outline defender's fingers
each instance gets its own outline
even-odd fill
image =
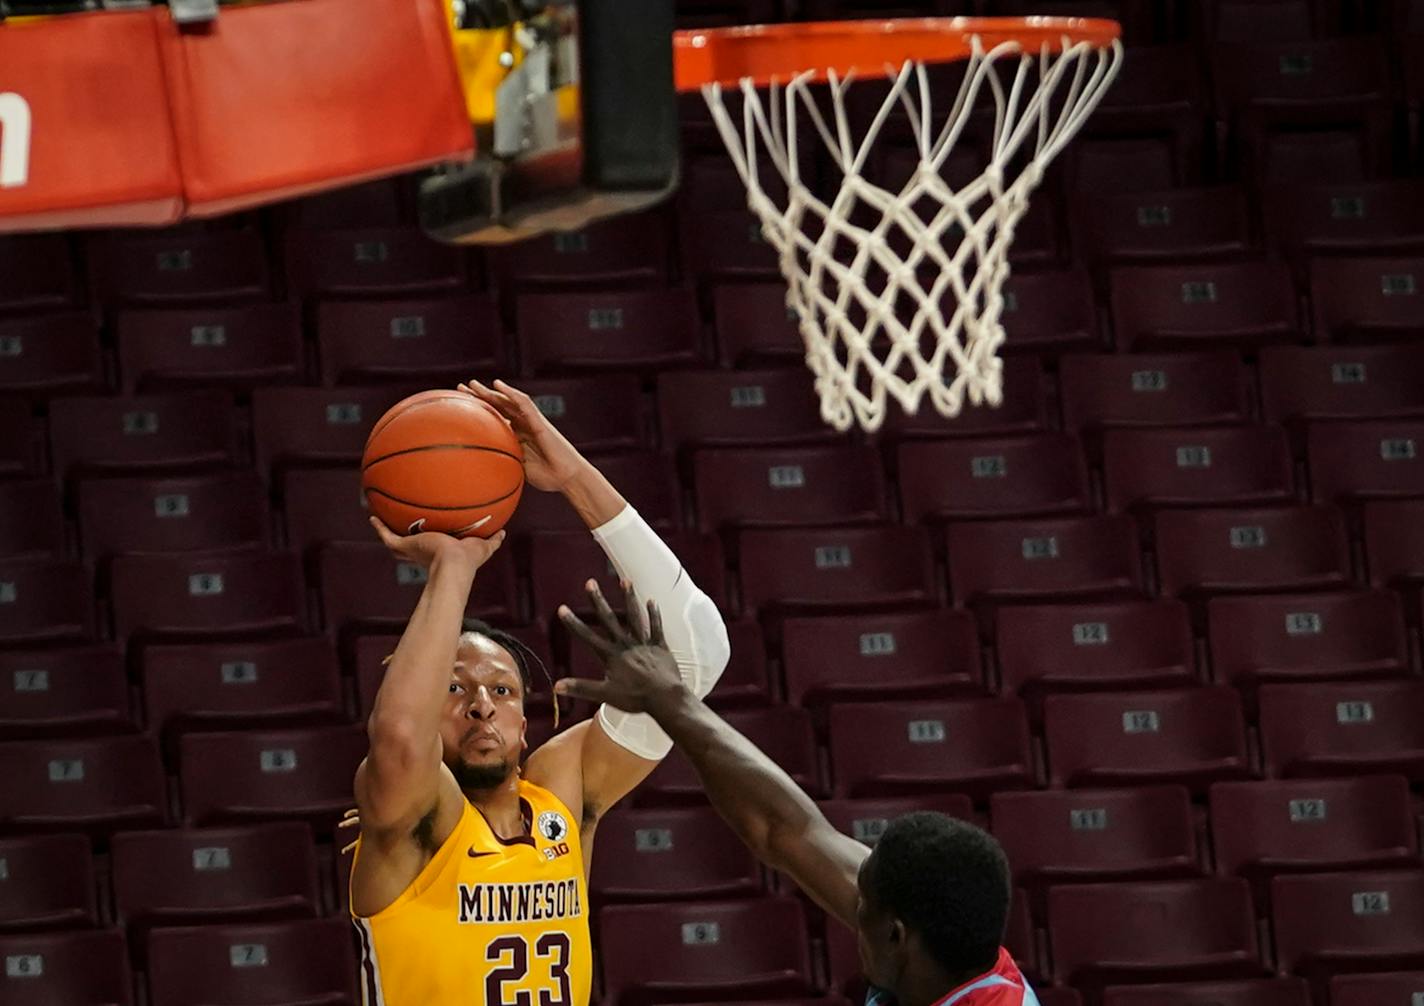
[[[642,609],[636,591],[631,582],[624,580],[621,585],[624,594],[626,617],[629,633],[633,640],[641,644],[648,642],[648,632],[644,622]]]
[[[649,599],[646,604],[649,627],[649,635],[648,642],[653,646],[666,647],[661,612],[655,600]]]
[[[610,689],[608,683],[577,678],[563,678],[555,683],[555,691],[558,696],[598,703],[604,702]]]
[[[561,605],[557,612],[558,617],[570,634],[581,640],[601,656],[607,656],[613,653],[616,648],[612,643],[589,627],[565,605]]]
[[[585,587],[595,612],[608,635],[611,640],[620,643],[626,643],[629,638],[625,629],[618,617],[604,597],[596,581],[591,579],[586,582]]]

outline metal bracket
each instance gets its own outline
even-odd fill
[[[171,15],[175,23],[182,25],[188,25],[208,23],[217,20],[219,13],[218,0],[169,0]]]

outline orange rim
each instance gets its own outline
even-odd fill
[[[973,36],[978,36],[986,50],[1007,42],[1019,42],[1026,51],[1037,52],[1044,46],[1058,50],[1066,37],[1070,45],[1085,42],[1100,48],[1109,46],[1120,37],[1120,25],[1112,20],[1058,17],[1024,17],[1016,18],[918,18],[741,26],[729,28],[686,30],[675,33],[675,85],[680,92],[694,91],[711,82],[730,86],[748,78],[760,87],[810,71],[822,76],[831,68],[839,74],[882,75],[886,66],[898,66],[909,60],[940,64],[970,57]]]

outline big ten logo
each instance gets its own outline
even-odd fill
[[[544,854],[548,860],[552,861],[569,854],[571,850],[568,843],[561,842],[554,845],[547,847],[543,850]]]
[[[28,182],[32,123],[30,106],[22,96],[13,92],[2,92],[0,96],[0,189],[22,187]]]

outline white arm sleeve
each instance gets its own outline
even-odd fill
[[[632,506],[626,506],[619,514],[592,531],[621,579],[631,584],[641,602],[655,600],[661,613],[666,644],[675,658],[684,681],[700,698],[708,694],[726,667],[731,652],[726,627],[714,602],[695,584],[663,540],[653,531]],[[632,714],[604,705],[597,714],[608,737],[638,756],[651,760],[661,760],[671,749],[673,743],[648,714]]]

